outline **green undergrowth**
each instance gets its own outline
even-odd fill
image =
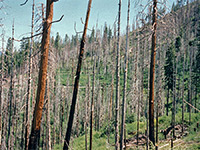
[[[97,132],[98,131],[93,131],[93,149],[96,150],[113,150],[114,148],[115,135],[114,134],[114,121],[111,126],[111,132],[109,140],[110,141],[108,144],[107,129],[108,124],[106,124]],[[200,113],[192,113],[191,118],[191,124],[188,128],[188,130],[189,134],[181,140],[184,140],[185,144],[182,145],[182,149],[185,150],[189,149],[191,150],[195,150],[200,149],[200,127],[195,131],[194,132],[194,128],[196,128],[197,122],[200,122]],[[130,122],[126,121],[126,138],[128,139],[132,138],[136,136],[137,128],[137,124],[135,115],[133,118],[133,116],[131,117],[133,122]],[[85,148],[85,136],[84,134],[75,139],[74,137],[72,144],[72,149],[75,150],[84,150]],[[169,114],[169,116],[164,115],[160,117],[159,118],[159,131],[162,129],[165,129],[170,126],[171,122],[171,114]],[[145,118],[141,117],[140,122],[140,131],[139,129],[140,134],[144,134],[146,129],[146,122]],[[182,119],[181,120],[182,116],[180,112],[176,114],[176,124],[180,124]],[[189,125],[189,113],[185,113],[184,117],[185,119],[185,124]],[[167,143],[165,142],[164,141],[164,136],[160,132],[159,134],[159,140],[161,140],[164,142],[159,144],[159,145],[163,145]],[[63,146],[59,145],[54,146],[54,150],[61,150]],[[88,139],[87,141],[88,145],[88,149],[89,147],[89,131],[88,134]],[[155,122],[156,124],[156,119]]]
[[[112,146],[112,145],[108,143],[107,138],[106,136],[102,136],[101,132],[93,131],[93,139],[92,148],[95,150],[114,150],[114,146]],[[75,139],[71,140],[72,144],[70,144],[71,148],[71,149],[76,150],[84,150],[85,148],[85,135],[83,135],[77,138],[73,138]],[[61,145],[55,145],[54,150],[62,150],[63,148],[63,146]],[[89,150],[89,136],[88,134],[87,143],[88,143],[87,146]]]

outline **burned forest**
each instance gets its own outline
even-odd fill
[[[0,144],[0,150],[170,150],[200,150],[200,23],[200,0],[92,0],[44,0],[20,0],[16,1],[8,0],[0,0],[0,26],[1,30],[0,41]]]

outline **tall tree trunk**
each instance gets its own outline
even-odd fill
[[[184,83],[185,75],[184,76],[185,72],[185,58],[186,60],[185,55],[185,50],[184,52],[183,56],[184,54],[183,59],[183,66],[182,79],[183,77],[182,82],[182,97],[181,95],[182,99],[182,134],[184,131],[184,95],[185,87]]]
[[[178,57],[177,59],[178,56],[174,58],[173,69],[174,70],[173,73],[173,100],[172,115],[172,124],[173,128],[172,132],[173,134],[173,138],[175,138],[175,128],[174,130],[175,123],[176,109],[176,81],[177,69]]]
[[[95,85],[95,70],[96,62],[96,58],[94,58],[93,67],[93,73],[92,88],[92,92],[91,105],[90,110],[91,108],[90,113],[90,141],[89,150],[92,150],[92,141],[93,137],[92,139],[93,126],[93,122],[94,108],[94,99]]]
[[[129,41],[129,22],[130,6],[130,0],[128,0],[128,6],[127,19],[126,40],[126,48],[125,53],[124,68],[124,81],[123,94],[122,109],[122,118],[121,127],[120,142],[120,150],[122,150],[124,145],[124,137],[125,125],[126,109],[126,94],[127,82],[127,78],[128,62],[128,57]]]
[[[138,31],[137,44],[138,58],[136,59],[137,63],[136,61],[137,68],[135,74],[135,78],[136,76],[135,81],[136,90],[135,94],[136,92],[135,96],[137,101],[137,110],[136,108],[137,112],[137,146],[138,148],[139,140],[139,136],[140,120],[140,109],[141,105],[140,102],[141,104],[140,99],[140,90],[139,86],[140,87],[139,83],[140,79],[140,69],[139,65],[140,61],[140,41],[139,43],[140,39],[140,35],[138,34],[140,34]],[[138,17],[136,23],[137,25],[138,30],[139,28],[138,21]]]
[[[121,11],[121,0],[119,0],[119,4],[118,21],[118,32],[117,47],[117,51],[116,62],[117,60],[116,67],[116,105],[115,112],[116,110],[115,119],[115,149],[118,150],[119,148],[119,110],[120,94],[120,27]]]
[[[3,100],[2,102],[3,92],[3,74],[4,70],[3,72],[4,64],[4,34],[3,32],[2,39],[2,44],[1,59],[1,67],[0,80],[0,149],[4,149],[1,147],[2,145],[2,138],[3,134],[2,129],[2,107],[3,109],[2,104]]]
[[[189,103],[192,104],[192,57],[193,53],[192,55],[193,51],[193,49],[190,53],[190,62],[189,75]],[[189,105],[189,125],[191,125],[191,108]]]
[[[149,100],[148,102],[149,98],[149,94],[147,94],[146,103],[146,136],[149,137],[149,119],[148,121],[149,117],[149,113],[148,115],[149,110],[149,106],[148,108],[149,104]],[[149,46],[147,46],[148,52],[148,63],[147,67],[148,71],[148,80],[147,81],[151,80],[150,79],[150,62],[149,64],[150,60],[150,55]],[[149,138],[147,138],[146,143],[146,150],[150,149],[149,148]],[[147,91],[150,89],[150,82],[146,83],[148,84]],[[148,43],[147,41],[147,44],[148,45],[151,45],[149,44]]]
[[[33,119],[32,124],[32,128],[30,137],[29,142],[29,149],[37,149],[38,142],[40,129],[42,115],[42,111],[44,102],[45,89],[46,85],[46,78],[47,74],[48,58],[49,46],[50,34],[53,16],[53,6],[54,2],[51,0],[47,0],[46,3],[46,19],[44,23],[42,40],[41,51],[41,57],[38,83],[37,94],[36,98],[36,102]]]
[[[71,132],[74,116],[76,102],[78,91],[79,81],[80,77],[81,67],[84,51],[84,47],[86,38],[86,34],[87,30],[89,17],[90,13],[90,11],[92,0],[89,0],[88,5],[88,9],[87,11],[85,23],[84,30],[81,42],[80,49],[79,58],[77,68],[75,79],[74,88],[73,94],[71,107],[70,112],[68,124],[68,126],[65,139],[64,144],[63,150],[68,150],[69,148],[69,144],[70,140]]]
[[[27,92],[26,107],[26,119],[25,134],[25,150],[28,150],[29,136],[29,128],[30,124],[29,121],[30,123],[29,112],[30,107],[31,93],[31,81],[32,65],[32,54],[33,44],[33,40],[34,24],[34,10],[35,0],[33,0],[32,11],[32,20],[31,35],[32,39],[31,37],[31,43],[29,55],[29,62],[28,77],[28,85]]]
[[[11,144],[10,146],[11,142],[11,137],[9,137],[13,135],[9,135],[13,133],[11,133],[12,121],[12,111],[13,95],[13,62],[14,64],[13,58],[14,42],[14,22],[13,20],[12,31],[12,42],[11,57],[11,70],[10,68],[11,72],[10,82],[9,97],[9,115],[8,130],[7,144],[7,148],[10,150],[11,146],[10,148]]]
[[[149,100],[149,138],[151,142],[155,145],[154,130],[154,86],[155,70],[155,66],[156,50],[156,39],[157,23],[157,0],[154,0],[153,3],[153,19],[152,17],[153,21],[152,23],[153,27],[152,42],[151,56],[150,69],[150,83]]]

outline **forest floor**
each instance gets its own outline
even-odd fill
[[[177,121],[175,128],[177,128],[175,133],[177,138],[173,140],[173,150],[196,150],[200,149],[200,126],[198,129],[197,126],[197,122],[200,122],[200,113],[192,113],[191,123],[190,127],[187,121],[185,121],[184,131],[184,135],[180,135],[181,125],[180,126],[181,120],[181,113],[177,113],[176,118],[176,123]],[[128,150],[145,150],[146,148],[146,139],[145,135],[146,123],[144,118],[141,118],[140,123],[139,147],[137,147],[136,135],[137,127],[136,121],[129,123],[126,124],[126,145]],[[115,149],[114,144],[114,138],[115,140],[114,132],[110,135],[109,142],[108,144],[108,138],[105,131],[105,128],[101,127],[103,128],[98,131],[94,131],[93,138],[93,150],[113,150]],[[172,132],[170,131],[166,137],[166,140],[162,132],[165,129],[169,128],[170,126],[171,115],[167,116],[163,116],[159,117],[159,135],[158,133],[159,141],[158,146],[159,150],[167,150],[171,149],[171,142]],[[85,135],[83,134],[77,138],[75,138],[71,141],[72,143],[71,149],[74,150],[85,150]],[[53,150],[60,150],[62,149],[62,145],[56,145]],[[185,113],[185,120],[189,120],[189,113]],[[88,134],[87,142],[89,148],[89,136]]]

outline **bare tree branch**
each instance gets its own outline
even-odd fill
[[[27,0],[23,3],[19,5],[21,6],[25,5],[28,1],[29,0]]]
[[[61,19],[56,20],[51,22],[51,24],[59,22],[63,19],[64,15],[63,15],[59,18]]]

